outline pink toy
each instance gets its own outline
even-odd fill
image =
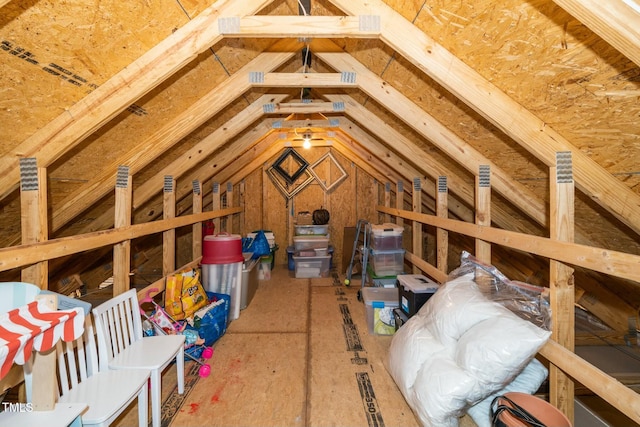
[[[158,292],[158,288],[151,288],[147,293],[146,297],[140,300],[139,305],[140,312],[153,326],[157,333],[164,335],[181,334],[188,332],[196,332],[185,330],[187,323],[175,321],[167,312],[150,297],[151,292]],[[203,378],[208,377],[211,371],[211,366],[203,361],[212,357],[213,353],[213,348],[207,347],[202,350],[202,361],[185,351],[184,355],[201,365],[199,369],[199,376]],[[199,339],[194,340],[188,339],[185,342],[185,349],[196,345],[202,345],[203,340]],[[145,303],[151,303],[154,309],[150,316],[141,306]]]

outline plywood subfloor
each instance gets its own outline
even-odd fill
[[[271,280],[260,282],[254,298],[238,319],[231,323],[225,335],[214,345],[215,353],[211,361],[212,375],[199,379],[195,362],[187,362],[186,394],[182,396],[177,395],[174,369],[168,369],[163,377],[163,427],[206,426],[265,426],[269,427],[298,426],[320,427],[327,426],[386,426],[419,427],[418,422],[385,368],[385,355],[392,337],[369,335],[364,304],[357,299],[358,287],[345,287],[337,276],[319,279],[295,279],[285,265],[274,268]],[[137,413],[134,406],[116,423],[118,427],[135,425]],[[461,419],[461,427],[476,426],[467,416]]]

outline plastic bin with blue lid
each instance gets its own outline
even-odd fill
[[[362,297],[366,307],[366,314],[369,333],[376,335],[390,335],[394,334],[396,330],[393,310],[399,307],[398,292],[398,288],[367,287],[362,287]]]

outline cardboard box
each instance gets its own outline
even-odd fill
[[[313,225],[313,218],[311,213],[309,212],[299,212],[297,215],[296,224],[299,225]]]

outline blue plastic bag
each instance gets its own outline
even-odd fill
[[[252,252],[252,259],[256,259],[261,257],[266,256],[271,254],[271,248],[268,240],[263,230],[256,231],[255,237],[248,247],[248,252]]]
[[[210,346],[223,336],[226,331],[228,323],[228,318],[230,306],[230,295],[207,292],[210,301],[213,302],[222,300],[224,302],[212,308],[206,312],[202,318],[194,318],[194,326],[188,325],[187,329],[195,330],[204,341],[203,345],[192,346],[184,350],[195,358],[199,358],[205,348]]]

